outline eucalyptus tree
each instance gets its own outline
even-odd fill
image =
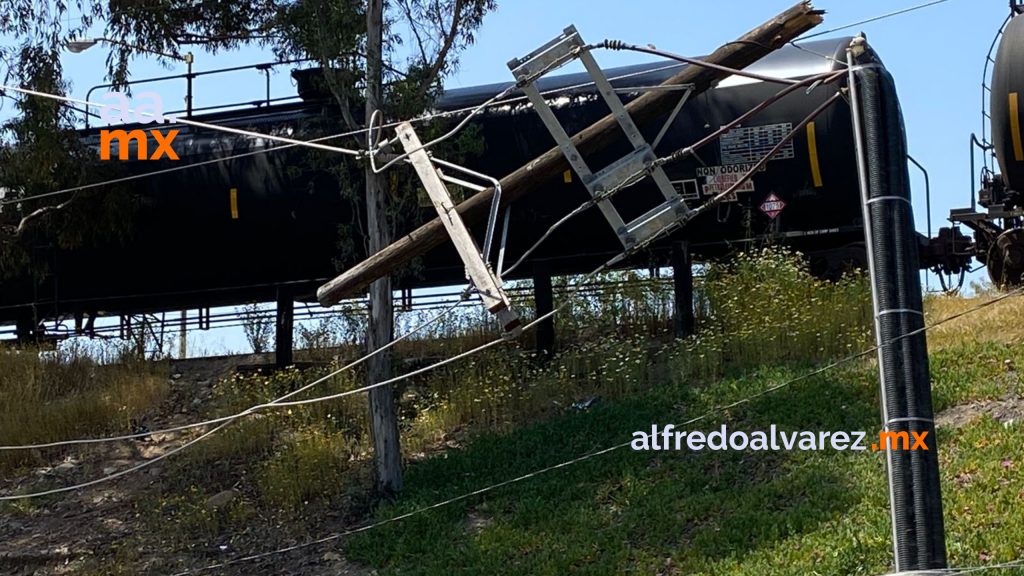
[[[60,60],[67,43],[102,31],[101,36],[118,40],[107,45],[106,78],[117,85],[130,79],[132,58],[142,51],[178,55],[195,44],[212,53],[256,46],[273,51],[278,56],[316,59],[333,100],[340,130],[364,130],[373,115],[384,121],[411,117],[425,110],[440,93],[443,79],[458,67],[459,54],[473,42],[485,15],[496,8],[496,0],[245,0],[234,2],[199,0],[0,0],[0,65],[5,82],[60,95],[70,92]],[[107,188],[17,202],[10,201],[99,181],[112,169],[108,163],[95,162],[94,152],[81,146],[74,130],[81,111],[65,104],[29,96],[5,94],[17,109],[14,117],[0,127],[0,186],[6,202],[0,212],[0,277],[21,273],[34,265],[29,247],[44,237],[62,247],[131,238],[131,187]],[[368,220],[354,222],[354,230],[341,230],[338,249],[352,251],[351,237],[363,236],[369,254],[388,244],[416,201],[410,174],[399,171],[385,176],[345,159],[325,160],[321,154],[317,162],[330,162],[342,195],[368,205]],[[371,397],[378,488],[388,493],[401,489],[400,462],[393,393],[380,387]],[[392,338],[394,321],[389,279],[374,284],[367,343],[372,351]],[[390,357],[384,352],[372,358],[367,375],[372,383],[389,377]],[[462,151],[474,149],[471,131],[450,145]],[[368,135],[364,131],[348,143],[366,149]],[[424,126],[423,131],[438,130],[437,126]]]

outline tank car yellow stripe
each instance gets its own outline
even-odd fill
[[[816,138],[815,122],[809,122],[806,127],[811,171],[813,182],[815,187],[822,187],[823,185],[820,169]]]
[[[239,219],[238,211],[238,207],[237,188],[230,188],[230,199],[231,219]]]
[[[1010,119],[1012,140],[1013,144],[1015,161],[1024,161],[1024,145],[1022,142],[1019,110],[1018,93],[1014,92],[1009,94]]]

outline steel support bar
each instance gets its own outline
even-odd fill
[[[494,273],[486,264],[476,243],[456,210],[439,172],[424,148],[410,123],[403,123],[396,128],[399,138],[441,219],[445,226],[466,268],[467,275],[476,288],[486,308],[496,316],[505,333],[518,334],[521,328],[518,316],[512,309],[509,301]]]
[[[678,115],[693,93],[693,88],[691,84],[686,90],[681,97],[678,103],[669,115],[659,132],[651,144],[652,150],[656,150],[664,137],[675,121]]]
[[[489,182],[494,190],[494,194],[488,219],[483,248],[481,254],[485,262],[489,262],[493,238],[500,204],[502,187],[499,180],[488,175],[471,170],[465,167],[436,158],[432,158],[433,163],[443,167],[447,167],[463,173]],[[477,186],[460,180],[459,184],[479,192],[485,191],[487,187]],[[454,181],[451,177],[447,177],[439,171],[444,181]]]
[[[692,262],[688,243],[684,242],[673,243],[671,261],[672,259],[674,294],[675,298],[674,327],[675,337],[680,338],[691,336],[694,332],[695,322],[693,304],[693,283]]]
[[[553,287],[551,273],[546,263],[539,261],[533,268],[535,311],[538,318],[550,313],[554,310]],[[536,351],[542,357],[549,357],[554,353],[555,340],[554,317],[548,317],[537,325],[535,333],[536,341]]]
[[[294,319],[294,303],[291,291],[279,287],[276,302],[275,337],[275,363],[277,367],[282,368],[293,365],[293,341]]]

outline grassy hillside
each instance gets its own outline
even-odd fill
[[[395,574],[880,574],[889,570],[891,545],[884,457],[881,453],[635,452],[624,448],[350,537],[346,549],[350,557]],[[809,281],[790,260],[769,256],[743,259],[733,268],[715,271],[705,286],[716,314],[701,337],[682,356],[716,355],[710,369],[688,370],[673,365],[662,382],[622,399],[506,434],[487,434],[466,447],[412,468],[402,500],[377,512],[378,522],[622,443],[631,431],[648,429],[652,423],[682,422],[811,372],[819,363],[867,347],[866,287],[861,278],[830,286]],[[962,407],[962,418],[944,420],[939,435],[950,565],[971,566],[1024,558],[1024,517],[1016,512],[1024,500],[1024,479],[1017,468],[1024,463],[1024,431],[1016,368],[1021,363],[1022,300],[1008,300],[939,327],[929,336],[936,410]],[[712,430],[727,422],[731,429],[758,430],[774,424],[788,430],[879,430],[877,372],[871,361],[860,361],[792,384],[694,424],[687,429]],[[973,308],[993,295],[972,298],[931,297],[926,304],[930,322]]]
[[[626,448],[559,470],[353,537],[346,548],[350,557],[384,569],[384,574],[623,574],[879,574],[887,572],[891,546],[883,456],[879,453],[633,452]],[[803,374],[805,370],[793,367],[758,370],[754,374],[724,379],[701,390],[672,386],[502,436],[490,435],[473,442],[469,448],[412,468],[402,501],[379,512],[377,519],[387,518],[621,442],[626,431],[647,429],[651,423],[680,422],[711,408]],[[1024,517],[1019,512],[1024,496],[1024,480],[1018,468],[1024,461],[1024,432],[1019,413],[999,420],[982,413],[956,428],[946,426],[939,430],[950,563],[965,567],[1024,557]],[[878,430],[876,373],[871,366],[856,366],[807,379],[701,422],[696,429],[711,430],[726,422],[733,429],[765,429],[772,423],[791,430]],[[933,360],[939,406],[1011,395],[1018,378],[1003,368],[1005,360],[1021,362],[1021,347],[992,344],[971,349],[969,358],[957,347],[936,351]]]
[[[620,447],[636,430],[707,416],[683,429],[711,431],[725,424],[736,430],[878,430],[877,373],[870,356],[809,377],[812,371],[871,346],[869,292],[864,278],[856,275],[836,284],[813,281],[793,257],[767,252],[711,268],[699,285],[701,335],[680,342],[666,335],[666,292],[637,280],[579,301],[558,321],[562,352],[547,361],[532,356],[528,342],[489,351],[414,379],[399,388],[407,488],[396,501],[382,502],[370,495],[369,442],[362,396],[249,418],[163,464],[157,473],[116,482],[120,504],[89,520],[95,527],[121,513],[122,531],[70,553],[60,574],[169,574],[365,527],[375,527],[309,547],[216,569],[225,574],[588,574],[881,574],[892,554],[883,454],[851,452],[636,452]],[[1024,475],[1024,407],[1017,369],[1024,361],[1024,301],[1014,297],[929,332],[932,377],[937,411],[948,546],[952,566],[973,566],[1024,558]],[[145,394],[117,395],[119,379],[111,378],[108,397],[125,403],[80,425],[25,427],[17,442],[122,430],[124,414],[153,414],[151,426],[228,414],[294,389],[320,372],[292,370],[270,376],[234,376],[203,383],[153,379],[151,368],[139,377],[155,383]],[[84,480],[98,475],[117,450],[93,449],[33,454],[31,461],[3,461],[4,493],[68,484],[74,478],[34,477],[30,466],[73,458]],[[403,369],[418,364],[409,356],[446,356],[488,337],[485,325],[460,320],[434,340],[403,347]],[[12,522],[36,526],[60,512],[90,508],[91,494],[0,507]],[[930,323],[968,309],[994,296],[927,299]],[[317,395],[353,388],[363,379],[358,371],[335,377],[314,391]],[[14,416],[46,403],[40,393],[7,409],[7,431],[23,427]],[[175,435],[131,448],[156,453],[191,436]],[[9,398],[20,380],[4,380]],[[227,504],[210,497],[230,492]]]

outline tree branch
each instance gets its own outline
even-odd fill
[[[72,203],[78,197],[76,195],[59,204],[46,206],[39,208],[22,218],[19,223],[10,234],[12,239],[19,238],[27,228],[30,222],[48,214],[62,210]]]
[[[423,81],[417,93],[417,98],[422,99],[425,95],[444,67],[449,53],[454,45],[456,39],[460,30],[463,10],[470,0],[456,0],[453,10],[451,23],[448,32],[445,36],[432,65],[428,68],[428,72]]]
[[[346,124],[349,131],[356,131],[362,128],[355,120],[351,112],[349,95],[346,89],[338,84],[332,74],[331,58],[327,55],[325,46],[326,46],[322,30],[318,29],[316,33],[320,39],[319,44],[321,46],[320,57],[321,65],[323,69],[323,78],[335,99],[339,107],[342,117]],[[355,137],[356,141],[362,143],[357,134]]]
[[[418,26],[417,25],[417,18],[413,15],[411,6],[408,0],[399,0],[399,5],[403,11],[415,38],[423,61],[425,65],[429,60],[426,52],[426,48]]]

